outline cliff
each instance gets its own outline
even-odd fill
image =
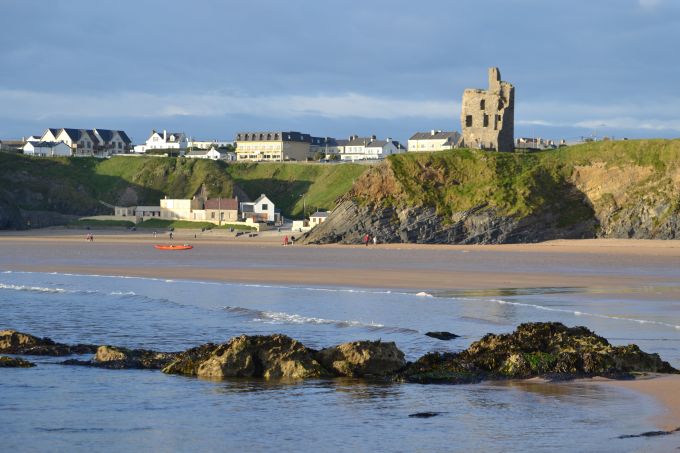
[[[534,242],[562,238],[615,238],[674,239],[680,235],[678,213],[680,206],[680,140],[641,140],[637,141],[600,142],[531,154],[498,153],[472,150],[459,150],[437,153],[395,155],[362,175],[347,194],[341,198],[327,221],[302,238],[304,243],[359,243],[365,234],[377,237],[380,242],[451,243],[461,244]]]

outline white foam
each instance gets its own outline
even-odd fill
[[[680,325],[671,324],[659,321],[648,320],[633,318],[584,312],[543,306],[541,305],[516,302],[507,301],[500,299],[490,299],[490,301],[496,303],[504,305],[510,305],[535,309],[546,311],[570,314],[576,316],[581,316],[592,317],[602,319],[614,320],[644,324],[658,325],[675,329],[680,330]]]
[[[426,297],[430,298],[435,297],[432,294],[422,291],[415,294],[415,295],[419,297]]]
[[[62,288],[53,288],[33,286],[6,284],[0,283],[0,289],[3,289],[19,291],[39,292],[48,293],[62,293],[71,292],[73,291],[68,291]]]

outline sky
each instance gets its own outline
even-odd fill
[[[163,0],[0,0],[3,33],[0,39],[0,139],[40,134],[47,127],[124,129],[137,144],[144,141],[153,129],[179,131],[197,139],[232,139],[237,131],[290,130],[342,139],[353,134],[395,138],[405,142],[414,132],[435,129],[460,131],[460,104],[464,88],[486,88],[488,67],[499,66],[503,79],[515,85],[515,136],[535,136],[572,141],[589,136],[624,138],[680,137],[680,0],[357,0]]]

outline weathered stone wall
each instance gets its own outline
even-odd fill
[[[463,96],[461,118],[461,124],[463,139],[463,146],[470,148],[476,148],[491,149],[499,151],[510,152],[514,150],[514,87],[510,83],[502,81],[499,69],[494,67],[489,69],[489,90],[475,89],[465,89]]]

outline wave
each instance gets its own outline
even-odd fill
[[[612,320],[616,320],[644,324],[657,325],[680,330],[680,325],[673,324],[659,321],[648,320],[610,315],[606,315],[594,313],[584,312],[576,310],[561,309],[534,304],[508,301],[500,299],[490,299],[491,302],[497,303],[503,305],[509,305],[535,309],[546,311],[570,314],[576,316],[581,316]]]
[[[425,297],[430,298],[435,297],[432,294],[422,291],[415,294],[415,296],[421,297]]]
[[[61,288],[54,288],[34,286],[8,284],[0,283],[0,289],[19,291],[35,292],[48,293],[61,293],[74,292]]]
[[[350,320],[336,320],[305,316],[297,314],[293,314],[282,312],[278,312],[264,311],[239,307],[226,306],[222,308],[228,312],[237,316],[246,317],[251,318],[252,321],[274,324],[304,324],[327,325],[333,325],[339,328],[362,328],[373,331],[382,331],[392,333],[400,333],[415,334],[420,333],[416,330],[408,328],[386,326],[379,323],[365,323],[360,321]]]

